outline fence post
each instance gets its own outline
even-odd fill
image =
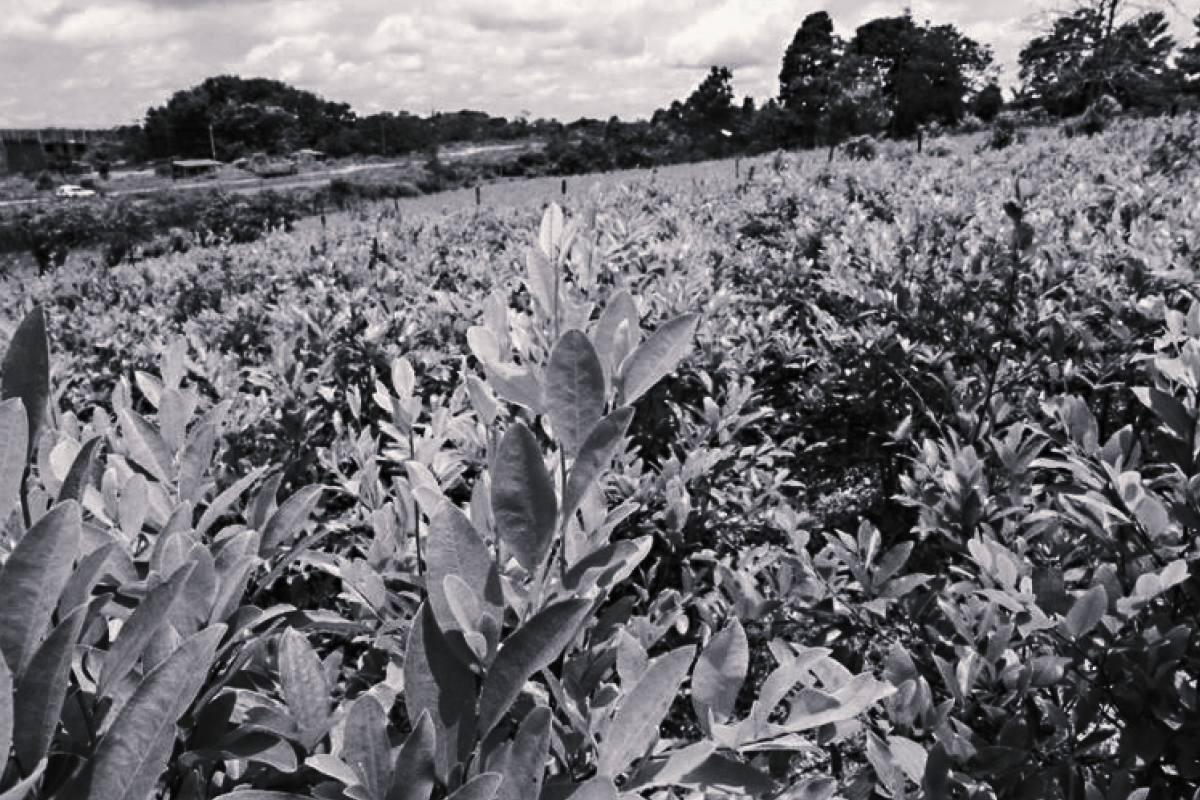
[[[565,197],[567,193],[567,182],[564,177],[561,182],[561,194]]]
[[[478,207],[481,203],[481,190],[480,186],[476,185],[475,188],[475,205]]]

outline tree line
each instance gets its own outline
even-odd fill
[[[917,21],[910,13],[870,20],[847,38],[838,34],[827,11],[806,15],[786,48],[781,64],[778,95],[759,105],[749,96],[737,102],[730,68],[714,65],[690,96],[637,121],[582,119],[565,124],[555,120],[496,117],[473,110],[419,116],[402,111],[359,116],[348,106],[270,79],[218,76],[176,93],[163,105],[149,109],[142,125],[115,129],[99,148],[100,159],[216,158],[225,162],[256,153],[283,155],[308,147],[334,156],[405,155],[456,143],[537,138],[547,143],[544,152],[525,155],[526,171],[567,174],[601,169],[635,167],[783,148],[834,146],[856,135],[911,137],[933,125],[952,127],[973,116],[986,125],[1005,108],[1041,113],[1050,119],[1076,116],[1106,96],[1131,112],[1162,113],[1192,104],[1200,93],[1200,14],[1195,18],[1196,42],[1178,48],[1163,12],[1121,0],[1083,0],[1028,42],[1019,54],[1019,85],[1006,102],[991,48],[966,36],[953,25]]]

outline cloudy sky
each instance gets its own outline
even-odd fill
[[[844,37],[870,18],[899,14],[908,5],[918,20],[954,24],[971,38],[992,45],[1009,84],[1016,81],[1015,54],[1059,0],[842,0],[824,3],[805,0],[300,0],[0,0],[0,127],[101,126],[141,122],[148,107],[164,103],[172,93],[217,74],[270,77],[351,105],[359,114],[401,109],[419,114],[468,108],[506,116],[551,117],[566,121],[581,117],[642,119],[690,93],[714,63],[732,67],[736,94],[764,99],[776,93],[779,63],[794,31],[807,13],[826,8]],[[1186,40],[1192,35],[1186,19],[1179,17],[1176,35]]]

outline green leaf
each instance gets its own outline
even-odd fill
[[[526,262],[527,272],[526,285],[538,308],[548,318],[552,317],[555,311],[555,304],[557,297],[555,279],[555,268],[549,257],[540,251],[531,249],[527,253]]]
[[[267,522],[262,533],[259,549],[260,557],[267,558],[278,548],[290,543],[295,538],[314,511],[324,491],[324,486],[304,486],[285,501]]]
[[[578,787],[574,792],[569,795],[569,800],[618,800],[618,791],[611,776],[604,774],[598,774]]]
[[[99,477],[97,473],[97,459],[105,440],[98,436],[91,439],[81,447],[75,458],[61,487],[58,496],[58,502],[73,500],[82,503],[84,498],[84,491],[88,485],[99,486]]]
[[[365,693],[354,702],[346,719],[343,742],[342,759],[360,774],[363,786],[374,800],[384,800],[392,781],[393,767],[391,751],[386,731],[388,722],[387,715],[377,699],[371,695]]]
[[[8,755],[13,738],[14,708],[14,702],[12,674],[3,658],[0,658],[0,753],[4,753],[4,760],[7,765]]]
[[[439,627],[452,647],[457,649],[461,658],[468,661],[472,660],[471,651],[466,649],[461,637],[451,634],[464,632],[463,626],[456,620],[445,587],[445,579],[453,574],[469,585],[483,605],[480,611],[491,614],[497,620],[502,619],[504,604],[500,580],[495,562],[484,541],[460,509],[448,501],[443,500],[432,517],[426,542],[427,584],[429,602]]]
[[[779,800],[830,800],[836,792],[838,787],[838,781],[830,777],[819,777],[807,780],[791,787],[779,796]]]
[[[77,606],[87,601],[93,589],[105,572],[109,571],[118,576],[123,574],[131,580],[136,580],[136,569],[126,552],[115,542],[110,542],[97,548],[82,558],[67,582],[59,598],[58,612],[60,619]],[[117,566],[115,562],[122,562],[121,566]]]
[[[550,744],[552,713],[547,706],[538,706],[528,713],[522,722],[513,741],[508,760],[500,771],[504,778],[497,795],[497,800],[524,800],[540,796]]]
[[[282,694],[290,712],[299,727],[301,734],[300,744],[310,753],[326,733],[331,723],[330,704],[330,688],[319,657],[303,634],[289,627],[280,637],[278,659]]]
[[[177,569],[166,581],[150,590],[122,625],[120,632],[105,656],[96,691],[97,698],[109,696],[110,689],[129,673],[166,620],[173,604],[179,599],[194,569],[195,564],[185,564]]]
[[[593,343],[604,368],[606,383],[611,384],[612,378],[620,364],[628,353],[627,349],[618,347],[618,339],[622,338],[630,348],[640,334],[640,323],[636,304],[629,292],[624,289],[609,298],[608,302],[598,320],[592,334]],[[624,337],[618,337],[618,332],[623,325],[626,332]]]
[[[605,383],[602,365],[588,337],[579,330],[569,330],[561,336],[552,351],[545,373],[545,390],[546,410],[552,424],[555,436],[561,441],[568,457],[574,457],[588,435],[599,420],[605,403]]]
[[[0,370],[0,400],[20,399],[27,414],[27,449],[25,457],[26,463],[31,459],[48,419],[48,403],[50,395],[50,372],[49,351],[44,310],[40,306],[33,309],[22,321],[13,335]]]
[[[732,713],[749,665],[749,649],[747,639],[739,620],[735,617],[724,629],[712,638],[701,654],[694,669],[691,683],[693,708],[703,728],[711,711],[713,721],[724,724]]]
[[[82,529],[80,507],[75,501],[54,505],[17,544],[0,573],[0,650],[16,680],[20,680],[27,664],[46,632],[60,595],[69,578],[80,547]]]
[[[181,500],[197,503],[206,487],[203,481],[203,477],[211,462],[217,444],[217,426],[215,420],[203,419],[190,433],[179,458],[179,467],[178,484]]]
[[[541,450],[529,429],[519,421],[510,427],[500,442],[492,467],[491,501],[495,525],[500,541],[526,570],[533,574],[541,564],[551,546],[557,519],[557,500],[553,484],[543,462]]]
[[[676,649],[656,659],[646,671],[642,678],[623,700],[602,743],[597,767],[600,774],[613,777],[617,776],[637,758],[645,754],[657,738],[659,727],[688,671],[695,654],[695,647],[689,646]]]
[[[556,659],[574,638],[591,608],[591,604],[588,600],[572,599],[548,606],[528,620],[505,640],[484,679],[479,702],[479,733],[481,738],[486,737],[518,696],[528,678]]]
[[[413,730],[397,753],[394,764],[392,785],[387,795],[387,800],[428,800],[437,781],[435,757],[436,745],[435,726],[427,709],[422,713]]]
[[[621,396],[624,404],[628,405],[633,403],[661,379],[675,370],[679,363],[691,348],[691,343],[700,319],[698,314],[688,314],[676,318],[662,325],[627,357],[620,368]]]
[[[119,413],[124,443],[128,449],[130,458],[163,484],[171,484],[175,471],[172,453],[156,427],[139,414],[127,409],[122,409]]]
[[[29,668],[17,688],[13,713],[13,742],[16,755],[22,765],[36,764],[46,755],[57,727],[69,684],[69,675],[75,648],[86,617],[87,606],[78,606],[54,630],[30,661]],[[7,747],[0,747],[0,753],[7,753]]]
[[[564,216],[561,207],[556,203],[550,203],[544,211],[539,232],[539,246],[542,254],[552,262],[558,259],[561,255],[560,249],[563,242]]]
[[[1145,406],[1153,411],[1160,421],[1166,424],[1175,435],[1191,446],[1194,439],[1195,419],[1185,405],[1172,395],[1151,387],[1138,387],[1133,389],[1134,393]]]
[[[489,772],[480,774],[449,795],[448,800],[494,800],[503,780],[502,776],[496,773]]]
[[[0,794],[0,800],[28,800],[29,794],[41,778],[47,765],[47,760],[39,762],[33,772],[25,778],[9,789]]]
[[[1070,638],[1076,639],[1089,633],[1099,624],[1108,607],[1108,597],[1103,585],[1097,584],[1084,593],[1074,604],[1063,621],[1062,626],[1063,633]]]
[[[17,397],[0,402],[0,529],[5,524],[18,502],[20,489],[29,450],[28,445],[28,425],[22,401]]]
[[[408,639],[404,668],[406,710],[410,719],[417,718],[424,713],[431,715],[436,731],[436,760],[438,779],[445,784],[451,769],[472,749],[475,724],[476,695],[474,674],[449,646],[439,629],[430,604],[425,602],[414,618]]]
[[[170,657],[148,674],[138,686],[98,745],[90,770],[87,797],[93,800],[143,800],[149,795],[166,766],[176,740],[176,725],[206,681],[219,642],[225,631],[223,624],[206,629],[187,639]]]
[[[236,499],[252,485],[256,482],[269,470],[269,466],[263,466],[255,469],[220,494],[209,504],[196,527],[196,534],[198,538],[204,536],[218,519],[230,511]]]
[[[878,701],[897,691],[891,685],[878,681],[869,674],[861,674],[853,677],[850,681],[833,692],[823,692],[813,689],[802,689],[794,702],[788,718],[783,727],[790,732],[798,732],[815,728],[828,724],[852,719]]]
[[[564,526],[582,504],[585,494],[592,484],[609,466],[618,448],[623,443],[625,434],[634,415],[633,409],[627,406],[613,411],[594,426],[581,446],[569,473],[563,495],[562,519]]]
[[[591,597],[594,587],[606,589],[624,580],[649,553],[653,545],[653,537],[646,535],[633,540],[623,539],[601,547],[574,563],[562,578],[562,587],[573,595]]]

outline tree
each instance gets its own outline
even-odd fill
[[[1030,41],[1019,54],[1020,76],[1024,84],[1024,95],[1057,117],[1079,114],[1102,96],[1110,95],[1126,107],[1155,108],[1168,102],[1176,81],[1167,61],[1174,47],[1165,15],[1159,11],[1149,11],[1119,22],[1123,0],[1097,0],[1077,7],[1071,14],[1055,19],[1051,32]]]
[[[1200,93],[1200,13],[1193,20],[1193,24],[1196,29],[1196,39],[1192,44],[1180,50],[1175,63],[1176,69],[1178,70],[1182,88],[1185,93],[1195,95]]]
[[[991,82],[985,88],[975,95],[971,103],[971,110],[974,115],[984,122],[992,122],[1002,109],[1004,102],[1001,88],[997,83]]]
[[[890,131],[895,136],[911,136],[921,124],[934,120],[947,124],[956,123],[965,114],[967,97],[985,79],[992,62],[991,50],[964,35],[951,25],[917,25],[908,13],[902,16],[873,20],[858,28],[847,50],[862,60],[866,79],[876,83],[891,112]]]
[[[731,131],[736,111],[733,101],[732,72],[726,67],[713,66],[706,77],[683,105],[681,112],[682,122],[687,132],[709,155],[718,155],[725,149],[724,140]]]
[[[798,140],[809,146],[815,146],[822,119],[843,94],[846,88],[839,79],[838,68],[843,56],[845,42],[833,33],[833,23],[827,12],[821,11],[807,15],[797,30],[784,56],[779,77],[780,85],[779,100],[782,107],[789,112]]]

